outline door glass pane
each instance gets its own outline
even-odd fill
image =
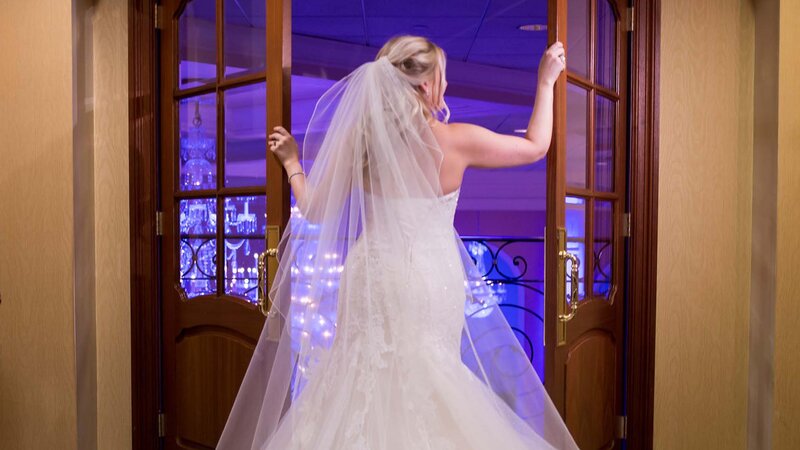
[[[589,5],[589,0],[572,0],[568,2],[567,21],[567,35],[566,50],[567,70],[585,78],[589,78],[589,57],[590,53],[589,48],[589,27],[590,23],[589,14],[590,10]]]
[[[588,123],[588,90],[568,82],[567,87],[566,165],[566,180],[568,186],[582,188],[587,187],[587,165],[588,135],[587,131]]]
[[[596,40],[595,51],[596,65],[595,82],[612,90],[616,90],[616,28],[617,24],[615,15],[612,6],[608,0],[597,0]]]
[[[186,6],[178,20],[178,69],[179,75],[178,86],[183,89],[207,83],[216,80],[216,8],[214,0],[191,0]]]
[[[216,93],[211,93],[203,95],[180,100],[179,109],[179,131],[180,135],[178,153],[179,151],[179,189],[186,190],[215,189],[217,176],[216,163],[216,146],[217,126]]]
[[[599,200],[597,198],[594,202],[594,237],[593,244],[594,262],[593,295],[607,296],[612,285],[613,243],[613,205],[612,201]]]
[[[266,196],[243,196],[225,198],[224,210],[225,280],[225,293],[231,295],[242,297],[252,302],[257,302],[257,259],[259,254],[264,252],[265,246],[264,238],[266,231]]]
[[[585,238],[586,224],[586,201],[584,198],[567,196],[565,200],[566,225],[567,243],[566,242],[567,251],[577,256],[580,262],[579,279],[579,296],[581,299],[585,297],[585,291],[584,274],[586,258],[586,242]],[[570,279],[571,263],[567,262],[566,267],[567,296],[570,297]]]
[[[180,284],[188,298],[216,293],[216,201],[213,197],[202,199],[186,199],[179,202],[180,271]]]
[[[266,0],[225,0],[224,9],[224,48],[225,76],[238,75],[262,71],[265,69],[266,51],[266,32],[265,28],[266,16],[265,10]]]
[[[615,101],[597,94],[595,98],[594,163],[594,182],[596,190],[609,192],[614,190],[614,166],[615,144]]]
[[[266,86],[264,82],[227,90],[224,95],[225,111],[225,185],[234,187],[249,186],[264,186],[266,182]]]
[[[567,70],[588,79],[589,77],[589,0],[571,0],[567,6],[567,40],[566,44]]]

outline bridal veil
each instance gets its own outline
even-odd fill
[[[415,241],[447,220],[446,228],[453,232],[441,239],[455,239],[463,269],[464,317],[461,335],[461,362],[494,393],[496,411],[486,410],[483,415],[515,413],[517,427],[527,427],[557,449],[572,449],[576,446],[489,288],[444,213],[432,207],[422,211],[405,205],[433,204],[443,196],[438,176],[443,156],[409,84],[385,56],[364,64],[335,84],[319,99],[306,133],[303,148],[303,161],[314,161],[306,168],[308,196],[299,203],[280,242],[277,275],[269,288],[270,312],[218,446],[222,449],[255,449],[268,442],[282,421],[302,422],[303,418],[286,413],[312,377],[325,377],[324,367],[334,341],[343,351],[336,354],[347,357],[350,335],[336,332],[345,325],[359,325],[363,333],[381,333],[380,323],[414,324],[424,312],[400,304],[391,317],[380,318],[379,323],[353,324],[365,316],[352,314],[346,303],[349,288],[371,293],[386,268],[370,267],[370,258],[363,259],[363,266],[343,270],[348,254],[357,242],[373,243],[396,255],[398,265],[406,261]],[[358,282],[348,279],[361,270]],[[365,317],[377,317],[377,309]]]

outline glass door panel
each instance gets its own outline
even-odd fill
[[[568,186],[579,188],[587,188],[587,155],[589,147],[589,136],[588,132],[589,122],[588,100],[589,90],[572,83],[568,83],[566,92],[568,117],[567,122],[566,140],[567,166],[566,181]]]
[[[234,0],[192,0],[185,5],[177,20],[179,88],[194,88],[198,94],[184,97],[179,90],[177,94],[177,139],[174,158],[177,163],[176,200],[178,204],[180,244],[176,251],[180,260],[179,284],[183,298],[190,299],[202,296],[233,297],[252,303],[257,301],[257,257],[265,250],[267,162],[267,93],[265,67],[266,53],[265,2]],[[225,81],[223,75],[247,72],[256,76],[234,84]],[[220,55],[227,62],[224,74],[216,72]],[[219,24],[217,10],[223,3],[224,24]],[[219,35],[222,25],[226,31]],[[221,248],[224,255],[218,257]]]
[[[568,33],[567,40],[564,44],[568,55],[567,60],[568,71],[585,78],[589,78],[590,56],[591,55],[590,46],[590,4],[590,0],[570,0],[568,6],[567,23]]]
[[[565,93],[565,162],[564,174],[566,186],[565,208],[567,251],[576,255],[580,263],[580,302],[605,298],[618,281],[614,266],[619,252],[614,253],[615,238],[613,225],[619,223],[613,216],[622,197],[617,185],[617,171],[619,123],[617,119],[619,98],[616,84],[618,40],[617,35],[618,17],[609,0],[574,0],[568,3],[567,56],[567,79]],[[584,70],[584,60],[593,63],[596,68]],[[610,215],[593,217],[599,211],[608,211]],[[596,279],[600,284],[596,289],[592,285]]]
[[[617,66],[616,62],[617,46],[617,18],[611,3],[607,0],[596,0],[596,15],[595,26],[596,32],[595,51],[595,79],[596,83],[609,89],[616,90],[616,74]]]
[[[202,85],[215,80],[217,71],[216,60],[217,35],[215,26],[216,20],[216,2],[212,0],[192,0],[187,3],[178,20],[178,88],[184,89]]]
[[[230,89],[224,92],[225,118],[225,187],[266,186],[266,160],[265,156],[266,142],[266,83],[262,82]]]
[[[266,196],[238,196],[225,198],[224,212],[225,226],[224,240],[225,258],[225,293],[243,298],[253,303],[257,303],[258,257],[265,249],[264,236],[266,232]]]
[[[593,295],[608,298],[609,293],[611,292],[612,284],[614,253],[614,203],[610,201],[594,199],[593,222],[593,268],[592,291]]]
[[[178,159],[179,163],[179,189],[185,191],[215,189],[217,174],[216,158],[217,136],[217,112],[216,95],[212,93],[193,97],[186,98],[180,100],[178,109],[179,131]]]
[[[567,299],[569,303],[577,302],[584,298],[586,293],[584,271],[587,251],[586,238],[587,200],[579,197],[568,196],[565,200],[566,230],[567,234],[566,251],[575,255],[580,263],[579,272],[578,299],[571,298],[571,294],[567,292]],[[568,286],[570,282],[569,275],[571,267],[567,267],[565,282]]]
[[[194,298],[199,296],[215,294],[217,286],[216,277],[217,248],[216,243],[217,226],[216,215],[216,199],[212,198],[183,200],[179,201],[179,238],[180,284],[184,291],[187,298]]]
[[[225,68],[224,73],[226,77],[257,73],[265,70],[266,64],[266,0],[224,0],[224,54]]]
[[[615,151],[616,141],[615,137],[617,129],[616,124],[616,101],[599,94],[595,94],[594,125],[594,189],[598,191],[613,192],[615,188],[614,178],[615,174]]]

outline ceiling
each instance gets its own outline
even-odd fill
[[[520,24],[547,24],[547,2],[542,0],[294,0],[292,6],[293,60],[293,119],[295,126],[305,124],[316,100],[328,83],[313,81],[313,77],[335,79],[374,57],[374,53],[391,37],[400,34],[414,34],[428,37],[444,49],[448,57],[448,93],[446,100],[451,110],[451,120],[475,123],[501,133],[513,133],[526,127],[532,109],[539,59],[546,46],[547,31],[521,31]]]
[[[391,36],[403,33],[422,35],[431,39],[444,49],[450,59],[529,71],[536,71],[539,57],[546,46],[547,31],[524,31],[517,29],[520,24],[547,24],[547,0],[408,0],[404,1],[388,0],[294,0],[292,6],[293,21],[292,26],[294,34],[318,37],[378,48]]]
[[[522,31],[517,27],[528,24],[546,25],[547,21],[547,0],[292,0],[292,32],[296,35],[321,38],[379,49],[388,38],[401,33],[426,36],[441,46],[452,60],[536,72],[539,57],[546,46],[547,31]],[[224,0],[226,25],[265,28],[265,0]],[[215,18],[215,0],[193,0],[186,5],[186,12],[195,18],[213,22]]]

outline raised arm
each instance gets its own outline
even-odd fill
[[[525,137],[500,134],[477,125],[462,123],[453,123],[448,126],[453,146],[467,166],[480,167],[508,167],[529,164],[539,160],[545,156],[550,146],[553,126],[553,87],[561,71],[565,70],[564,45],[556,41],[543,55],[539,65],[538,84],[534,106],[528,125]]]

